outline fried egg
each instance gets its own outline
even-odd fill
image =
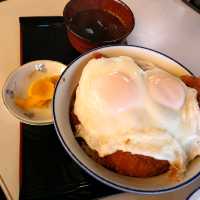
[[[91,59],[84,68],[76,92],[76,97],[74,107],[74,112],[80,122],[78,126],[78,136],[82,137],[92,149],[96,150],[100,157],[112,154],[118,150],[147,156],[162,160],[168,160],[172,166],[178,168],[180,173],[184,172],[189,161],[200,155],[200,111],[197,100],[197,90],[188,87],[177,77],[163,70],[155,67],[143,71],[132,58],[124,56],[118,57]]]

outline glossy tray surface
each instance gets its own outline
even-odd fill
[[[38,199],[36,200],[45,199],[68,199],[94,199],[119,192],[101,183],[88,175],[68,156],[58,139],[53,125],[47,126],[33,126],[22,124],[21,126],[22,148],[22,173],[20,199]],[[62,17],[20,17],[21,43],[21,64],[34,60],[45,59],[56,60],[61,62],[67,64],[79,55],[81,55],[72,48],[67,38]]]

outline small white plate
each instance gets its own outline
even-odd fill
[[[14,100],[16,96],[25,97],[26,97],[28,88],[30,86],[31,82],[40,78],[42,78],[46,76],[59,75],[63,72],[66,67],[67,66],[63,64],[55,61],[45,60],[36,60],[38,61],[34,61],[24,64],[23,66],[19,67],[10,74],[4,84],[2,93],[3,99],[5,105],[12,115],[13,115],[21,121],[27,124],[36,125],[45,125],[53,123],[52,111],[51,107],[52,107],[51,103],[49,104],[47,108],[35,108],[28,111],[26,111],[20,108],[16,105]]]

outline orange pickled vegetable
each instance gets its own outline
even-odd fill
[[[16,97],[15,100],[16,105],[23,109],[27,110],[31,108],[42,108],[48,106],[48,105],[53,97],[55,86],[56,83],[59,78],[59,76],[55,75],[54,76],[48,77],[43,78],[35,81],[29,86],[28,91],[28,96],[29,97],[25,98]]]

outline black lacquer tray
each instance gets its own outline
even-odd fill
[[[97,181],[84,172],[66,153],[60,143],[56,135],[55,130],[53,125],[43,126],[33,126],[21,124],[21,182],[20,199],[39,200],[43,199],[54,200],[86,199],[95,199],[119,192]],[[55,60],[67,64],[79,55],[71,46],[67,38],[62,17],[20,17],[21,43],[21,64],[34,60],[44,59]]]
[[[182,0],[193,9],[197,11],[199,14],[200,12],[200,0]]]

